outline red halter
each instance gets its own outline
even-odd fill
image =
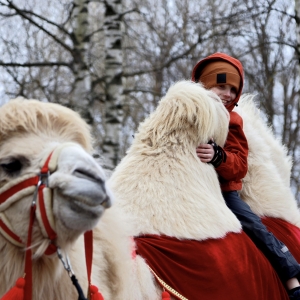
[[[24,276],[25,280],[24,300],[32,300],[32,253],[31,248],[32,230],[35,217],[37,217],[39,223],[43,234],[49,240],[49,244],[45,252],[46,255],[52,255],[58,250],[55,242],[57,235],[54,229],[52,210],[47,209],[52,202],[52,191],[48,186],[48,178],[50,174],[56,170],[56,163],[49,168],[50,161],[53,155],[53,151],[46,160],[41,170],[40,174],[23,180],[8,188],[0,193],[0,233],[12,243],[20,247],[24,247],[26,245],[19,236],[13,232],[12,227],[2,211],[3,211],[13,203],[19,200],[19,198],[24,197],[24,193],[28,194],[32,193],[32,186],[35,190],[30,211],[30,217],[28,229],[25,258],[25,272]],[[84,233],[88,284],[89,282],[89,299],[104,299],[98,291],[97,287],[91,285],[92,260],[93,252],[93,241],[92,230]],[[0,300],[11,299],[10,291]],[[17,281],[17,288],[20,288],[20,277]]]

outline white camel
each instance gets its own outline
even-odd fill
[[[112,195],[106,186],[104,172],[91,155],[92,143],[89,127],[75,112],[56,104],[44,103],[34,100],[16,99],[0,107],[0,251],[1,255],[0,266],[0,299],[15,299],[11,296],[3,296],[14,286],[17,279],[25,274],[25,299],[36,300],[44,299],[49,300],[78,299],[79,295],[70,278],[74,272],[86,298],[89,284],[86,268],[83,233],[94,228],[94,247],[91,284],[98,287],[104,299],[144,299],[143,293],[151,294],[151,277],[145,279],[146,284],[150,286],[150,291],[147,286],[142,288],[142,279],[131,255],[133,246],[125,229],[127,223],[115,208],[113,212],[103,214],[104,210],[111,205]],[[25,250],[29,246],[32,250],[32,260],[24,266]],[[32,240],[28,245],[29,227],[30,221],[33,217]],[[67,266],[67,272],[55,253],[58,246],[62,259]],[[45,196],[34,197],[40,179],[42,184],[39,189]],[[34,201],[36,201],[36,214],[32,217],[30,213]],[[71,262],[73,272],[68,268],[67,254]],[[32,272],[32,284],[28,284],[31,279],[30,272]],[[40,172],[45,173],[39,177]]]
[[[198,84],[182,80],[171,87],[154,112],[140,125],[133,142],[127,153],[109,180],[109,184],[117,200],[116,204],[134,224],[130,234],[135,237],[138,256],[144,257],[157,281],[177,299],[227,299],[233,300],[248,299],[288,299],[285,289],[268,261],[241,230],[240,223],[227,207],[222,197],[216,173],[212,165],[200,162],[195,153],[196,146],[212,138],[222,146],[226,138],[228,125],[228,115],[220,100]],[[288,175],[290,164],[283,147],[279,144],[257,113],[255,104],[249,97],[241,101],[241,108],[250,149],[249,160],[249,171],[244,181],[243,197],[259,215],[280,218],[294,225],[299,225],[299,212],[289,188]],[[293,241],[295,247],[299,244],[299,237]]]
[[[222,146],[226,139],[228,124],[228,114],[219,98],[199,85],[188,80],[173,84],[154,112],[140,125],[132,145],[106,185],[103,171],[88,153],[92,153],[92,142],[88,126],[77,114],[58,105],[29,100],[14,100],[0,108],[0,225],[0,258],[0,298],[12,288],[16,280],[23,275],[26,244],[32,203],[36,189],[35,185],[17,192],[14,187],[25,180],[34,177],[43,170],[48,157],[52,153],[48,165],[50,176],[42,175],[42,182],[49,187],[44,188],[45,208],[43,213],[38,197],[36,218],[34,222],[31,246],[33,254],[32,266],[33,282],[31,287],[34,300],[77,299],[79,295],[70,280],[70,271],[66,272],[56,254],[44,255],[59,246],[65,260],[65,253],[69,255],[73,270],[86,297],[89,283],[86,273],[83,232],[93,229],[94,239],[94,249],[91,284],[97,285],[105,300],[152,300],[167,299],[169,293],[173,299],[278,300],[288,299],[285,289],[268,261],[242,231],[240,223],[227,207],[222,197],[216,172],[212,166],[200,162],[195,153],[196,146],[212,138]],[[243,117],[250,148],[249,169],[241,195],[260,216],[279,218],[291,226],[290,230],[298,230],[299,213],[289,189],[289,173],[290,163],[284,149],[259,117],[252,98],[241,100],[240,112]],[[257,145],[257,138],[266,141],[270,149],[263,151]],[[104,209],[110,206],[111,188],[114,194],[115,204],[103,213]],[[17,241],[8,234],[5,226],[18,237]],[[268,195],[263,195],[271,181],[273,185]],[[49,225],[55,232],[56,236],[49,235]],[[259,172],[261,163],[266,165],[264,171]],[[276,197],[274,185],[282,197]],[[129,237],[134,237],[135,245]],[[46,214],[48,223],[43,220]]]

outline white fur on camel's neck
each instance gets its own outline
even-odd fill
[[[227,207],[222,196],[217,176],[213,166],[202,162],[197,158],[195,149],[198,144],[207,142],[213,136],[218,144],[224,144],[228,128],[228,113],[219,99],[199,85],[188,81],[181,81],[171,87],[156,109],[140,126],[130,149],[111,177],[109,183],[118,201],[117,205],[121,207],[134,221],[133,235],[139,235],[144,233],[161,234],[181,238],[202,240],[208,238],[217,238],[224,237],[227,232],[239,232],[241,228],[240,224],[234,215]]]

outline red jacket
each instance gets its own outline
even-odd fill
[[[192,74],[192,81],[198,82],[202,70],[207,63],[216,60],[223,60],[228,62],[235,66],[239,72],[241,77],[241,84],[235,100],[230,105],[226,107],[230,114],[229,131],[226,142],[223,148],[227,156],[226,162],[222,162],[219,167],[215,168],[218,173],[222,191],[226,191],[241,190],[242,186],[242,180],[246,175],[248,168],[247,158],[248,156],[248,145],[247,140],[243,131],[243,121],[239,114],[231,111],[238,102],[241,95],[244,81],[243,68],[240,61],[223,53],[215,53],[198,62],[193,69]]]

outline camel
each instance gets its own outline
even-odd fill
[[[92,155],[92,140],[90,129],[86,123],[78,114],[67,108],[56,104],[18,98],[7,103],[0,108],[0,249],[1,253],[0,268],[0,299],[22,299],[22,288],[26,289],[24,299],[41,300],[85,299],[90,296],[94,299],[144,299],[144,293],[151,295],[151,277],[145,276],[145,282],[147,286],[143,287],[143,276],[139,276],[140,269],[136,267],[136,261],[132,259],[132,241],[126,233],[126,219],[115,209],[107,214],[114,199],[106,183],[104,172]],[[88,254],[93,249],[93,266],[85,262],[84,233],[93,230],[93,246],[89,233]],[[15,298],[8,293],[16,293],[21,290],[20,298]],[[73,286],[70,276],[76,279]],[[91,275],[85,270],[91,268]],[[33,206],[36,210],[31,215]],[[28,226],[32,220],[33,226]],[[77,279],[79,286],[75,285]]]
[[[261,300],[270,299],[281,300],[288,299],[287,293],[269,262],[255,246],[242,230],[240,223],[226,205],[222,197],[216,172],[210,164],[201,163],[195,152],[196,146],[213,138],[218,145],[225,145],[228,127],[228,113],[218,97],[203,88],[200,84],[187,81],[180,81],[171,86],[154,112],[141,123],[128,152],[107,182],[103,170],[91,155],[93,151],[90,129],[77,113],[57,104],[43,103],[35,100],[15,99],[0,108],[0,225],[1,274],[0,300],[24,273],[24,261],[28,252],[28,231],[33,200],[37,198],[37,208],[32,230],[32,240],[29,247],[32,252],[32,297],[25,300],[78,299],[78,291],[71,282],[70,275],[75,274],[84,296],[88,297],[88,289],[95,291],[95,285],[101,294],[90,299],[122,300],[195,299]],[[241,196],[275,233],[279,235],[298,259],[294,244],[299,238],[299,212],[289,188],[290,161],[284,147],[278,142],[260,117],[252,96],[246,96],[240,100],[239,111],[244,120],[244,128],[250,146],[249,171],[245,179]],[[55,230],[55,236],[50,236],[35,192],[37,183],[7,197],[8,192],[20,183],[42,172],[47,164],[48,169],[40,179],[44,188],[46,212],[50,226]],[[86,271],[85,236],[93,230],[93,259],[91,279]],[[65,270],[63,264],[56,254],[58,248],[64,262],[71,261],[72,269]],[[258,140],[264,142],[269,148],[265,151],[256,145]],[[17,236],[16,241],[4,230],[5,226]],[[263,163],[264,169],[259,168]]]
[[[130,148],[110,178],[108,183],[117,200],[115,204],[133,224],[130,234],[135,238],[137,257],[145,258],[138,263],[148,265],[159,286],[169,292],[173,299],[201,299],[256,300],[274,299],[278,300],[289,299],[285,289],[269,262],[242,230],[239,222],[226,205],[221,193],[216,173],[212,165],[201,162],[196,156],[195,149],[198,144],[206,142],[212,137],[221,147],[226,139],[228,124],[228,114],[218,98],[198,84],[188,81],[180,81],[171,86],[159,103],[155,111],[141,123]],[[249,171],[244,180],[244,186],[241,196],[263,220],[267,227],[284,242],[300,262],[300,257],[297,251],[300,239],[299,223],[300,214],[289,187],[290,162],[286,150],[275,138],[271,131],[262,119],[251,95],[245,95],[241,100],[238,108],[244,120],[244,130],[249,143]]]

